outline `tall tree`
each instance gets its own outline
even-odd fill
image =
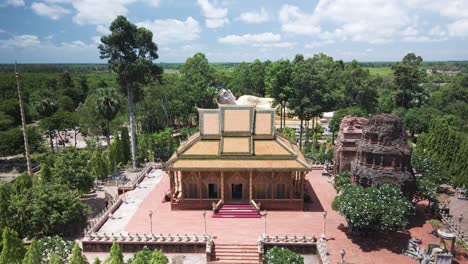
[[[162,74],[162,69],[157,65],[152,62],[158,58],[157,45],[152,41],[153,33],[145,28],[137,26],[131,23],[123,16],[118,16],[112,23],[110,27],[111,34],[101,38],[102,44],[98,46],[101,59],[107,59],[110,64],[113,71],[117,73],[117,79],[122,88],[125,89],[128,99],[131,142],[132,166],[136,169],[136,137],[134,119],[135,105],[135,95],[140,83],[146,83],[149,76],[158,77]]]
[[[109,257],[106,259],[105,263],[108,264],[124,264],[123,257],[119,244],[115,241],[114,241],[111,248]]]
[[[36,239],[32,239],[31,242],[31,243],[27,249],[25,256],[22,262],[22,264],[41,264],[42,260],[42,255],[40,250],[39,245]]]
[[[98,114],[102,116],[107,122],[107,144],[110,145],[110,133],[111,135],[110,127],[110,123],[116,116],[120,109],[120,96],[116,88],[109,87],[101,88],[97,89],[96,94],[97,94],[96,99],[96,105]]]
[[[214,75],[214,70],[209,64],[205,54],[201,53],[197,53],[192,57],[188,58],[180,70],[182,82],[188,87],[187,92],[189,96],[188,102],[188,106],[192,108],[192,112],[196,113],[195,106],[205,108],[214,106],[214,102],[213,98],[215,91],[213,87]]]
[[[0,255],[0,264],[20,264],[23,258],[25,251],[23,246],[23,242],[18,238],[18,234],[13,230],[7,227],[3,230],[2,239],[3,248]]]
[[[419,68],[420,65],[423,60],[420,56],[417,56],[413,53],[408,53],[402,60],[401,62],[396,64],[392,66],[394,77],[395,95],[395,99],[397,107],[402,107],[407,109],[413,106],[419,107],[423,104],[422,100],[423,90],[419,84],[424,76],[424,71]]]
[[[274,98],[276,103],[280,105],[280,128],[285,127],[286,111],[286,106],[293,92],[290,86],[291,76],[291,63],[287,60],[279,60],[269,65],[266,71],[265,79],[266,85],[267,96]]]
[[[359,64],[356,60],[354,60],[345,66],[342,75],[343,86],[344,90],[342,99],[345,106],[356,106],[360,108],[369,113],[373,113],[376,107],[377,103],[377,89],[378,85],[377,83],[377,79],[371,76],[369,70],[362,67]]]
[[[73,248],[72,253],[72,254],[70,258],[69,264],[88,264],[87,258],[83,256],[81,249],[77,243],[76,242]]]
[[[58,104],[55,95],[48,91],[44,91],[39,94],[33,97],[32,100],[32,104],[33,108],[43,117],[47,117],[50,116],[58,110]]]

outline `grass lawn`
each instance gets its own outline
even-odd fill
[[[390,67],[380,67],[376,68],[372,67],[370,67],[366,69],[369,69],[371,75],[381,75],[383,77],[391,76],[393,73]]]

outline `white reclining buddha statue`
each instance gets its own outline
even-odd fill
[[[218,88],[219,99],[221,104],[240,105],[253,105],[258,109],[264,109],[275,108],[273,107],[274,99],[272,98],[264,98],[251,95],[244,95],[240,96],[237,100],[236,98],[229,89],[222,88]]]

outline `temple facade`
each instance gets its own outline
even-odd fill
[[[171,206],[172,210],[193,209],[211,209],[214,204],[261,204],[261,209],[274,210],[302,210],[304,198],[304,182],[305,174],[310,168],[297,146],[282,135],[276,132],[274,124],[275,116],[275,109],[256,109],[255,106],[220,105],[218,109],[199,109],[199,133],[192,136],[178,148],[171,158],[164,165],[164,169],[168,172],[170,179],[170,194]]]

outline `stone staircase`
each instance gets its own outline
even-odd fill
[[[235,264],[257,264],[261,263],[259,260],[259,256],[258,252],[257,245],[253,244],[216,244],[214,250],[215,256],[214,260],[210,262],[214,264],[219,263],[228,264],[226,263]]]
[[[249,204],[223,204],[219,210],[211,217],[216,218],[261,218],[261,215],[257,213],[257,212],[254,206]]]

